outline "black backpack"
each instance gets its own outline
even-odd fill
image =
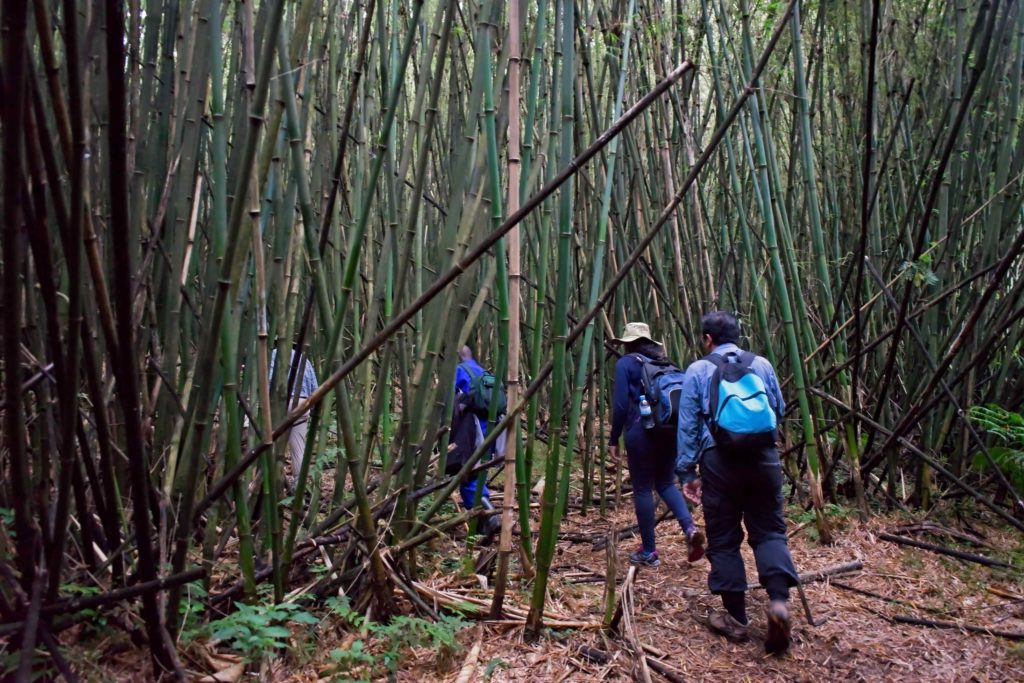
[[[667,359],[651,359],[641,354],[633,354],[642,365],[642,384],[645,395],[652,408],[653,415],[655,419],[655,429],[660,432],[676,434],[678,419],[678,410],[685,374],[686,372]]]

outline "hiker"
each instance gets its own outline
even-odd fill
[[[467,394],[471,392],[472,378],[482,375],[485,371],[483,367],[475,360],[473,352],[468,345],[463,345],[459,352],[459,362],[456,367],[455,382],[455,388],[457,392]],[[486,418],[484,416],[482,426],[486,433]]]
[[[658,494],[675,516],[687,539],[689,562],[697,562],[704,554],[704,536],[695,525],[683,496],[675,484],[674,464],[676,452],[674,422],[666,429],[646,428],[641,419],[641,396],[646,397],[652,388],[645,386],[645,364],[651,361],[662,361],[665,356],[662,344],[653,340],[648,325],[641,322],[627,323],[622,337],[613,341],[625,345],[625,352],[616,364],[612,405],[612,427],[609,444],[612,459],[617,461],[620,436],[624,437],[628,468],[633,487],[635,511],[642,541],[641,547],[630,555],[631,563],[656,567],[660,562],[655,541],[655,505],[653,490]],[[675,368],[681,377],[682,371]]]
[[[494,377],[477,362],[470,347],[466,344],[459,350],[459,362],[456,367],[455,382],[456,395],[451,428],[449,452],[449,470],[456,461],[459,468],[481,443],[488,433],[488,416]],[[470,474],[460,484],[460,492],[464,507],[468,510],[473,509],[476,498],[479,474]],[[500,521],[495,515],[484,519],[480,526],[483,537],[490,538],[500,527]],[[489,490],[484,482],[480,495],[480,503],[485,509],[493,510]],[[503,453],[504,435],[500,435],[490,454]],[[505,409],[503,401],[497,407],[496,418],[500,418]],[[505,394],[500,389],[501,401]],[[455,444],[455,451],[451,444]]]
[[[294,492],[304,454],[307,439],[309,412],[292,425],[288,434],[288,449],[292,470],[291,479],[286,480],[289,491]],[[288,408],[289,412],[308,398],[318,387],[318,380],[312,364],[305,354],[300,354],[303,363],[301,376],[297,379]],[[296,349],[293,344],[288,371],[283,376],[287,380],[296,361]],[[270,382],[273,383],[277,348],[271,352],[270,365]]]
[[[473,407],[474,396],[471,392],[463,393],[459,392],[455,397],[449,437],[445,474],[450,476],[456,474],[482,443],[485,435],[479,419]],[[473,509],[479,474],[473,473],[466,476],[460,484],[460,492],[465,510]],[[490,541],[500,528],[501,523],[499,516],[493,515],[482,519],[478,528],[485,544]],[[481,496],[481,506],[488,510],[494,509],[490,499],[490,493],[485,484]],[[499,437],[497,445],[497,452],[501,453],[504,445],[503,438]]]
[[[689,365],[679,408],[677,473],[683,482],[684,494],[693,502],[702,502],[707,535],[707,555],[711,566],[708,581],[710,591],[721,597],[725,612],[714,612],[709,619],[709,626],[733,642],[740,642],[749,637],[745,604],[746,576],[740,548],[744,536],[742,520],[755,558],[760,583],[768,590],[766,651],[770,654],[783,653],[790,645],[790,622],[787,604],[790,589],[799,579],[788,549],[781,488],[782,472],[777,447],[777,425],[785,406],[774,369],[769,361],[739,347],[740,325],[732,314],[718,310],[705,315],[702,321],[702,342],[709,355]]]

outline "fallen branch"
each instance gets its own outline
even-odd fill
[[[654,657],[650,655],[645,655],[645,661],[648,666],[666,679],[672,683],[686,683],[686,679],[676,670],[670,667]]]
[[[863,569],[863,563],[859,560],[853,561],[829,567],[813,572],[799,575],[799,583],[803,585],[824,580],[831,577],[854,572],[859,571]],[[765,589],[763,585],[758,585],[757,588]]]
[[[579,654],[588,662],[602,665],[607,664],[611,661],[611,657],[605,652],[601,650],[584,645],[581,645],[578,650]]]
[[[864,589],[839,581],[830,581],[829,586],[837,588],[890,603],[896,605],[906,608],[914,609],[919,608],[931,612],[942,614],[947,614],[939,609],[922,605],[918,605],[908,601],[902,600]]]
[[[501,514],[501,510],[489,510],[478,507],[454,516],[402,542],[391,551],[393,555],[398,556],[420,545],[451,528],[477,517],[483,517]]]
[[[165,590],[199,580],[205,576],[206,570],[202,568],[195,568],[178,574],[160,578],[147,582],[119,589],[113,590],[103,594],[78,598],[42,606],[40,612],[41,616],[67,615],[76,613],[86,609],[106,607],[115,603],[151,593]]]
[[[990,567],[1013,568],[1013,565],[983,556],[965,552],[934,544],[885,533],[878,534],[878,538],[896,544],[918,548],[953,557],[961,560],[975,563]]]
[[[907,616],[897,616],[892,618],[893,623],[897,623],[921,626],[942,629],[953,629],[986,635],[996,636],[1013,640],[1024,640],[1024,632],[1005,631],[979,626],[954,622],[942,621],[938,621]]]
[[[297,549],[292,558],[292,566],[314,554],[317,548],[348,542],[352,534],[351,523],[347,523],[335,533],[311,539],[305,539],[297,544]],[[235,597],[240,596],[244,590],[244,581],[239,581],[220,593],[212,595],[205,601],[211,607]],[[256,583],[260,583],[272,575],[272,567],[269,565],[257,571],[254,577]]]
[[[932,522],[925,521],[919,523],[901,526],[897,528],[897,533],[901,534],[914,533],[930,533],[938,535],[944,535],[960,541],[981,547],[993,547],[982,539],[976,536],[943,526]]]
[[[590,539],[593,544],[591,549],[595,551],[606,549],[609,537],[606,534],[599,537]],[[629,534],[630,535],[637,533],[640,525],[634,524],[619,528],[616,533],[617,537]],[[665,511],[655,520],[655,528],[663,521],[667,519],[672,515],[671,511]],[[565,539],[569,541],[574,539]]]
[[[524,625],[526,622],[527,610],[506,601],[503,610],[507,618],[499,620],[486,619],[490,609],[490,602],[468,595],[455,594],[440,590],[414,580],[410,585],[426,599],[433,601],[436,605],[474,617],[482,617],[482,621],[490,625],[497,624]],[[543,616],[545,626],[553,628],[594,629],[602,627],[599,622],[574,620],[546,611]]]
[[[813,572],[799,575],[799,580],[801,584],[806,584],[820,581],[830,577],[859,571],[863,569],[863,563],[859,560],[832,566]]]

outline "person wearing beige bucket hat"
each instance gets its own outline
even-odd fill
[[[655,341],[651,336],[650,328],[648,324],[643,322],[628,322],[625,327],[621,337],[613,339],[613,341],[620,344],[627,344],[641,340],[645,340],[654,344],[659,347],[664,346],[659,342]]]
[[[624,345],[625,352],[616,364],[612,403],[612,428],[610,436],[610,447],[613,458],[617,458],[620,438],[625,442],[628,468],[633,488],[634,506],[642,542],[641,548],[630,555],[631,563],[657,567],[660,563],[655,542],[655,490],[673,513],[685,535],[689,546],[688,560],[693,563],[704,556],[704,535],[695,525],[684,498],[675,484],[674,468],[676,453],[674,424],[667,429],[656,429],[641,420],[641,400],[650,393],[645,367],[657,363],[658,367],[671,369],[681,375],[682,371],[666,361],[663,345],[652,338],[649,324],[642,322],[629,322],[615,342]]]

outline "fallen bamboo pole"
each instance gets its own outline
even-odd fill
[[[859,560],[849,562],[835,565],[811,573],[799,575],[799,584],[804,585],[824,580],[834,576],[855,572],[863,569],[863,563]],[[763,589],[765,587],[759,584],[757,588]]]
[[[900,445],[926,463],[976,500],[1019,530],[1024,531],[1024,522],[1019,520],[958,477],[941,463],[936,460],[903,436],[895,438]],[[861,411],[856,411],[842,401],[818,389],[811,387],[811,392],[837,407],[845,410],[865,424],[885,436],[891,437],[895,432],[875,421]]]
[[[650,654],[644,656],[646,664],[653,670],[672,683],[685,683],[686,679],[678,672],[674,669],[665,664]]]
[[[195,568],[178,574],[159,578],[151,581],[110,591],[99,595],[81,597],[48,605],[43,605],[40,609],[40,616],[45,617],[60,615],[69,615],[88,609],[107,607],[115,603],[179,586],[201,579],[206,575],[206,570],[202,568]]]
[[[939,545],[893,535],[886,533],[882,533],[877,536],[883,540],[893,543],[922,549],[939,554],[950,556],[961,560],[975,563],[990,567],[1013,568],[1013,565],[983,556],[956,550]]]
[[[907,616],[897,616],[892,618],[892,622],[896,623],[920,626],[942,629],[956,629],[978,634],[995,636],[1015,640],[1024,640],[1024,632],[1006,631],[968,624],[963,624],[955,622],[939,621]]]

